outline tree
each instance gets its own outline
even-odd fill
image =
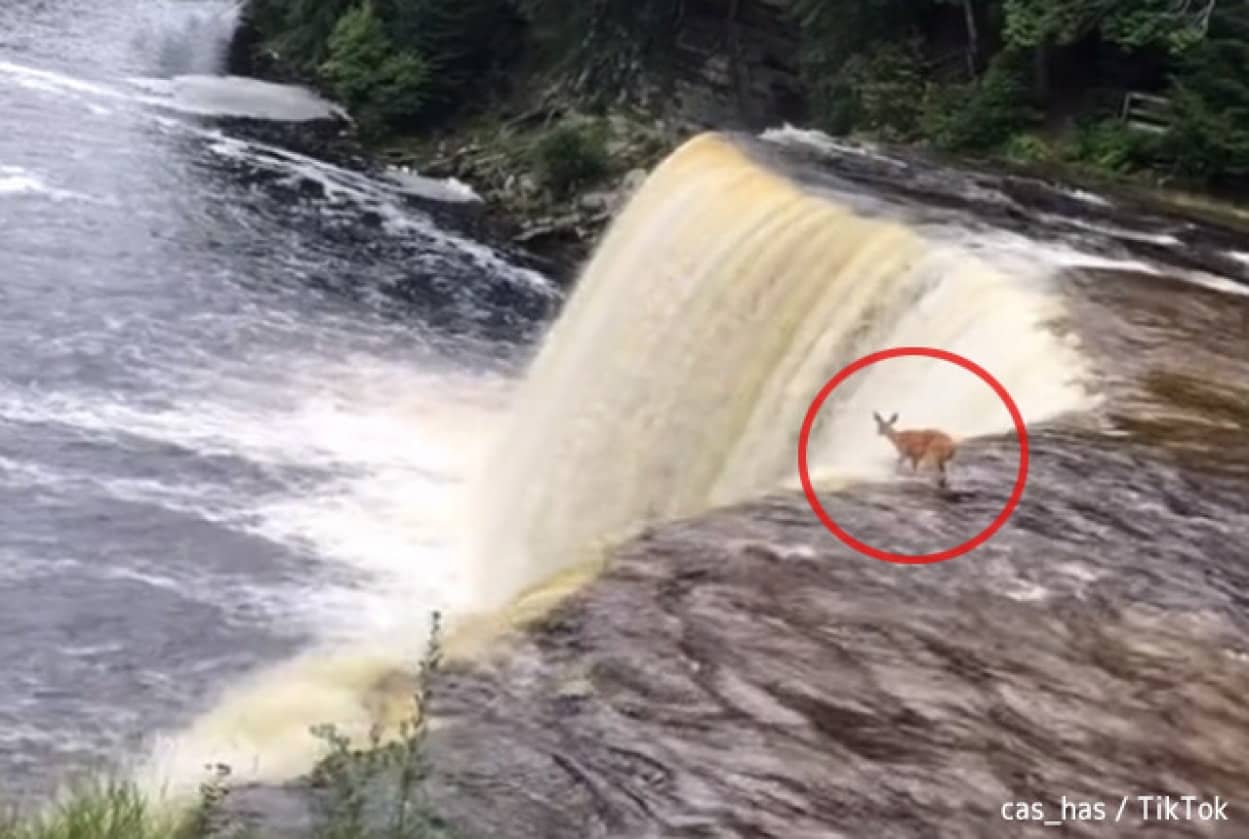
[[[1226,14],[1211,18],[1209,38],[1183,56],[1171,89],[1174,123],[1165,140],[1165,151],[1179,171],[1216,183],[1228,181],[1249,182],[1249,22],[1231,12],[1249,13],[1249,4],[1242,1]]]
[[[1094,34],[1130,52],[1158,46],[1172,53],[1180,53],[1200,40],[1204,35],[1213,0],[1200,0],[1201,5],[1194,10],[1193,0],[1005,0],[1005,38],[1008,45],[1033,50],[1036,93],[1043,98],[1048,95],[1049,64],[1052,47],[1070,45]]]
[[[498,69],[514,57],[519,39],[516,29],[519,20],[510,0],[377,0],[379,14],[392,41],[406,49],[418,52],[426,59],[431,74],[427,92],[432,104],[445,108],[460,104],[467,94],[476,93],[490,81]]]
[[[396,49],[371,1],[366,1],[340,17],[328,40],[328,58],[320,69],[338,97],[354,112],[363,129],[374,134],[418,116],[428,100],[429,69],[420,53],[405,49]]]

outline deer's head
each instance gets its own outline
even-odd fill
[[[878,435],[887,436],[893,431],[893,425],[897,422],[899,414],[895,412],[888,421],[883,420],[877,412],[872,412],[877,425]]]

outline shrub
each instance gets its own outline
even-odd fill
[[[837,99],[830,102],[833,121],[840,123],[843,132],[851,128],[864,128],[879,132],[886,140],[914,140],[919,130],[925,86],[923,75],[923,61],[919,42],[912,40],[897,44],[883,44],[869,52],[849,59],[833,83]]]
[[[252,839],[227,823],[220,806],[225,793],[222,773],[218,770],[211,780],[203,785],[199,802],[189,812],[177,813],[155,807],[134,783],[125,781],[109,781],[77,785],[55,806],[34,817],[19,818],[17,814],[0,815],[0,839],[205,839],[210,836],[220,839]]]
[[[253,0],[249,10],[252,19],[258,29],[289,65],[302,72],[314,72],[327,56],[328,41],[342,15],[350,9],[353,0]]]
[[[420,53],[395,48],[372,4],[368,0],[340,17],[329,40],[329,58],[320,69],[335,93],[355,115],[363,130],[372,134],[417,118],[427,100],[429,69]]]
[[[1085,124],[1078,129],[1069,156],[1074,160],[1111,173],[1126,173],[1150,163],[1155,156],[1158,139],[1153,135],[1127,127],[1120,120],[1112,118]]]
[[[1045,163],[1051,161],[1055,156],[1054,149],[1042,138],[1034,134],[1021,133],[1013,136],[1003,145],[1002,152],[1007,159],[1020,163]]]
[[[521,42],[519,30],[520,19],[511,0],[377,0],[377,11],[392,42],[424,57],[430,70],[426,86],[427,109],[452,110],[470,97],[497,87],[504,80],[500,71],[517,57]]]
[[[534,163],[543,184],[557,196],[565,195],[576,187],[591,183],[605,175],[610,167],[603,132],[596,126],[566,122],[546,133],[535,145],[533,151]]]
[[[435,612],[426,651],[419,664],[412,716],[401,724],[398,739],[385,743],[381,742],[380,732],[375,729],[366,748],[356,748],[331,725],[317,728],[313,733],[329,745],[329,751],[311,775],[311,782],[321,790],[316,839],[452,839],[454,833],[423,795],[425,782],[430,772],[426,751],[427,711],[431,697],[431,678],[441,663],[440,616]]]
[[[1030,105],[1020,54],[1006,52],[998,55],[980,80],[970,84],[930,88],[925,102],[923,121],[925,132],[938,146],[950,150],[984,150],[996,147],[1006,142],[1021,129],[1037,121],[1037,114]]]
[[[1200,177],[1210,182],[1249,180],[1249,25],[1241,31],[1227,33],[1228,37],[1212,38],[1195,49],[1186,57],[1174,82],[1171,93],[1174,120],[1171,131],[1163,141],[1163,151],[1179,170],[1188,175]]]

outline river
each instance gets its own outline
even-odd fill
[[[481,430],[503,390],[500,365],[556,298],[549,281],[488,248],[437,226],[412,191],[460,200],[453,188],[371,179],[224,131],[218,117],[325,117],[327,106],[309,95],[216,78],[234,21],[231,4],[218,2],[58,2],[0,7],[0,534],[0,656],[0,772],[6,794],[48,790],[67,771],[114,761],[198,711],[221,682],[319,638],[354,637],[404,621],[409,603],[448,604],[456,600],[456,568],[437,553],[436,510],[471,447],[459,440]]]

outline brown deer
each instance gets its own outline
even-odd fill
[[[914,471],[918,471],[920,464],[930,464],[935,466],[939,474],[938,484],[943,488],[947,486],[946,463],[955,455],[956,445],[950,436],[938,430],[926,429],[896,431],[894,427],[899,415],[895,412],[888,421],[883,420],[878,413],[873,412],[879,434],[886,437],[893,443],[899,454],[898,466],[910,459]]]

